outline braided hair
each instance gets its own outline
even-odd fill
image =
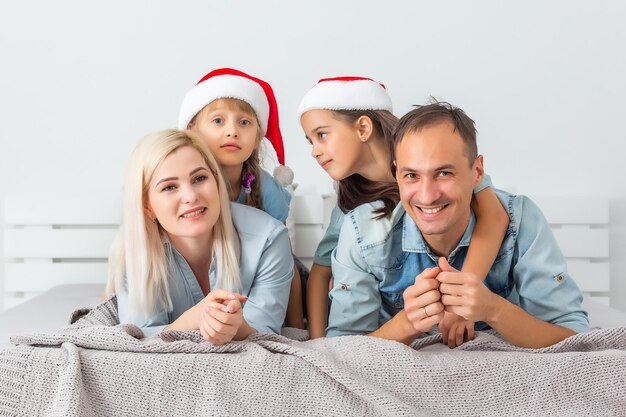
[[[242,185],[246,191],[245,204],[259,209],[263,211],[260,184],[260,178],[261,172],[259,151],[259,147],[257,147],[243,164],[241,177]]]

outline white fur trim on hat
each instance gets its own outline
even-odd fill
[[[181,105],[178,124],[179,129],[186,129],[189,123],[197,113],[201,111],[206,105],[219,98],[232,98],[241,100],[249,104],[254,110],[264,135],[267,131],[269,115],[269,106],[267,97],[262,87],[257,83],[249,79],[240,76],[232,75],[220,75],[209,78],[198,84],[186,94]]]
[[[334,80],[322,80],[311,89],[304,97],[299,106],[297,115],[299,119],[302,114],[310,110],[316,109],[339,110],[385,110],[392,112],[392,104],[391,99],[386,90],[381,84],[371,80]]]

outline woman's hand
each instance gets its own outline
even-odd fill
[[[203,309],[199,325],[199,329],[204,339],[211,343],[219,345],[230,342],[235,336],[244,322],[242,305],[238,298],[227,300],[223,300],[223,303],[212,301],[208,302]]]
[[[216,308],[220,308],[226,306],[230,301],[237,300],[240,306],[247,300],[247,297],[237,293],[233,293],[218,289],[210,292],[207,296],[191,308],[186,311],[172,323],[165,328],[165,330],[200,330],[203,319],[205,309],[210,306]]]
[[[200,310],[204,310],[204,308],[208,306],[212,303],[218,303],[226,305],[229,301],[237,299],[241,304],[245,303],[248,299],[248,297],[240,294],[219,289],[216,289],[209,292],[202,301],[200,301],[197,305]]]

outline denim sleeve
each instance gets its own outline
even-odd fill
[[[480,192],[489,187],[493,188],[493,185],[490,176],[486,174],[484,174],[483,178],[480,184],[474,189],[474,193],[476,194]]]
[[[157,333],[163,330],[170,322],[169,315],[165,309],[146,318],[136,317],[131,317],[129,310],[127,293],[125,291],[116,292],[119,320],[120,324],[124,324],[128,323],[137,325],[143,332],[146,337]]]
[[[532,315],[544,321],[565,327],[577,332],[584,332],[590,330],[586,311],[582,307],[582,294],[575,282],[567,272],[566,261],[546,220],[539,208],[527,197],[517,197],[514,205],[522,204],[522,213],[519,225],[517,242],[518,248],[518,258],[513,269],[513,276],[519,296],[520,307]]]
[[[354,335],[365,334],[377,330],[379,326],[379,316],[381,305],[381,298],[377,279],[370,271],[362,255],[358,244],[356,227],[353,221],[352,212],[346,218],[341,229],[338,245],[332,254],[332,271],[334,279],[334,285],[329,294],[331,305],[326,336]]]
[[[314,256],[314,264],[331,267],[331,254],[336,247],[339,239],[340,232],[344,218],[344,214],[337,205],[332,210],[329,224],[324,236],[319,243]]]
[[[294,263],[287,228],[283,225],[279,225],[268,238],[260,258],[248,297],[243,309],[243,315],[249,325],[259,332],[280,334],[280,330],[285,318],[290,291],[291,281],[294,275]]]
[[[269,173],[262,171],[261,189],[263,209],[264,211],[282,223],[285,223],[289,213],[290,203],[292,197],[288,190],[281,186]]]

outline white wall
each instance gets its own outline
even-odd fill
[[[111,194],[120,190],[123,167],[133,143],[144,133],[175,125],[181,96],[208,70],[229,65],[265,78],[273,85],[279,102],[288,164],[293,167],[302,192],[331,190],[330,181],[313,161],[294,114],[300,98],[321,76],[366,75],[385,83],[394,101],[397,116],[433,95],[461,106],[476,120],[479,130],[479,146],[495,184],[519,193],[610,197],[611,209],[612,306],[626,310],[626,187],[622,186],[625,143],[623,123],[626,64],[626,4],[618,1],[528,1],[515,3],[498,1],[312,1],[122,1],[92,2],[75,0],[0,1],[0,176],[3,180],[0,195],[43,193]]]

